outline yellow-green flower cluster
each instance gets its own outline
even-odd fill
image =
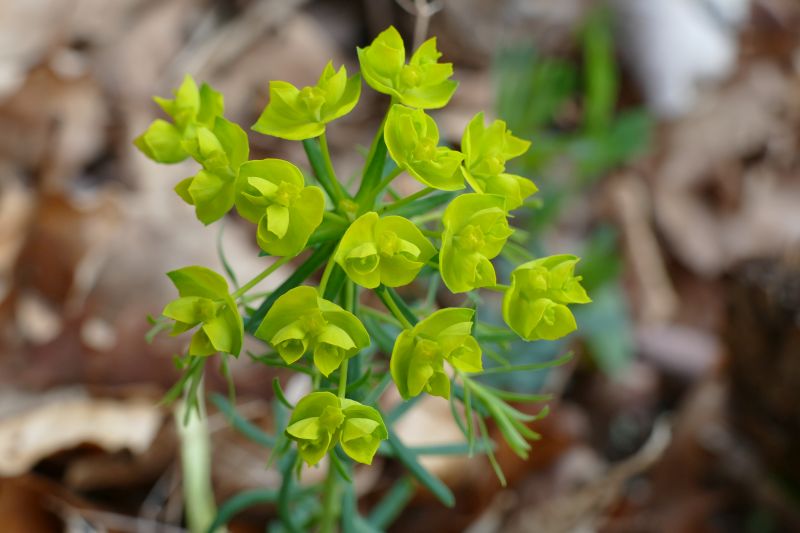
[[[425,393],[449,399],[453,376],[460,376],[466,390],[467,374],[483,372],[482,349],[474,334],[476,310],[458,307],[439,309],[420,321],[391,288],[409,286],[424,268],[437,272],[451,294],[461,294],[483,288],[504,291],[503,320],[522,340],[557,340],[577,328],[570,306],[591,301],[574,272],[578,257],[568,255],[545,257],[520,265],[511,273],[509,286],[500,285],[492,261],[501,254],[513,232],[508,220],[538,188],[529,179],[505,171],[509,160],[524,155],[531,143],[512,134],[501,119],[488,123],[480,112],[466,125],[459,147],[442,145],[436,121],[424,110],[445,107],[457,87],[451,63],[441,63],[435,39],[426,40],[408,59],[402,37],[391,27],[357,53],[361,72],[348,76],[346,69],[327,64],[315,85],[299,88],[287,81],[271,81],[268,103],[251,129],[259,133],[303,143],[318,186],[308,180],[301,169],[289,161],[273,158],[251,160],[247,132],[223,117],[223,97],[206,84],[199,86],[188,75],[171,99],[156,99],[171,120],[157,119],[134,143],[146,156],[160,163],[177,163],[191,157],[203,168],[174,187],[180,197],[195,208],[197,219],[208,225],[234,209],[254,226],[255,241],[265,254],[284,258],[272,264],[275,268],[311,247],[317,247],[308,262],[265,300],[256,319],[252,314],[247,328],[274,350],[265,356],[277,366],[292,366],[313,375],[314,390],[296,403],[284,435],[295,442],[301,459],[315,465],[338,445],[354,461],[369,464],[388,432],[379,410],[347,398],[352,374],[360,367],[348,361],[370,346],[370,336],[359,317],[359,287],[375,291],[392,315],[381,319],[402,326],[392,348],[389,372],[403,400]],[[243,347],[244,327],[239,307],[249,313],[247,292],[273,270],[230,293],[226,280],[204,267],[188,267],[168,273],[180,296],[164,308],[162,315],[174,322],[173,334],[194,330],[187,353],[193,357],[222,353],[238,355]],[[360,98],[362,77],[371,88],[392,98],[387,113],[367,158],[360,188],[353,196],[337,179],[327,146],[328,125],[352,111]],[[530,432],[522,423],[532,420],[492,396],[491,388],[473,384],[472,388],[498,423],[514,419],[500,430],[516,439],[513,448],[521,451]],[[382,193],[402,171],[426,187],[410,197],[384,203]],[[441,190],[433,210],[449,202],[442,212],[426,213],[425,194]],[[302,285],[327,260],[319,288]],[[422,226],[418,214],[436,222],[437,230]],[[338,377],[339,396],[326,391]],[[471,191],[458,195],[468,184]]]

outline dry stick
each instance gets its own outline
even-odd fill
[[[433,0],[429,4],[427,0],[414,0],[413,3],[409,0],[396,0],[397,3],[408,13],[415,17],[415,22],[413,46],[415,50],[423,43],[427,35],[430,23],[430,18],[444,7],[442,0]]]

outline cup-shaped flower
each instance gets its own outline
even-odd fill
[[[450,382],[444,368],[444,361],[465,372],[478,372],[482,370],[481,348],[471,333],[473,322],[474,310],[462,308],[447,308],[435,312],[412,328],[402,331],[396,341],[391,355],[390,370],[393,379],[402,397],[408,399],[423,392],[433,395],[449,398],[450,392]]]
[[[391,287],[406,285],[412,281],[426,262],[432,258],[436,252],[434,247],[411,221],[399,216],[388,216],[381,218],[374,212],[368,212],[353,222],[342,237],[334,258],[352,281],[364,287],[374,289],[381,284]]]
[[[529,341],[542,339],[553,340],[560,338],[574,331],[577,327],[575,319],[566,304],[583,304],[591,301],[581,284],[581,276],[574,276],[574,269],[579,257],[564,254],[542,258],[520,265],[511,273],[511,287],[506,291],[503,302],[503,317],[508,326],[522,338]]]
[[[310,465],[315,465],[335,446],[339,438],[340,429],[344,420],[344,416],[338,397],[330,392],[313,392],[301,399],[294,408],[285,432],[288,437],[297,442],[299,456]]]
[[[388,432],[380,414],[376,409],[348,399],[341,399],[329,392],[312,392],[299,401],[292,413],[286,433],[289,438],[297,442],[300,457],[310,465],[317,464],[338,442],[348,456],[361,463],[370,464],[382,440],[388,438]]]
[[[194,80],[187,74],[180,87],[176,90],[174,99],[155,98],[155,100],[168,115],[173,119],[172,123],[162,119],[154,120],[145,132],[134,140],[134,144],[149,158],[159,163],[177,163],[187,158],[189,154],[182,145],[183,140],[194,135],[194,128],[198,125],[213,127],[215,119],[223,114],[224,106],[222,95],[204,83],[199,88]]]
[[[270,101],[253,127],[257,132],[289,140],[303,140],[321,135],[325,130],[326,124],[350,112],[359,100],[361,85],[361,77],[357,74],[348,79],[345,67],[335,70],[330,61],[326,66],[316,85],[299,89],[290,83],[282,81],[271,81],[269,90],[270,94]]]
[[[440,253],[440,273],[445,284],[452,293],[459,293],[496,284],[496,276],[494,268],[490,260],[498,255],[513,231],[508,224],[504,198],[497,195],[471,193],[458,196],[448,205],[443,217],[444,228]]]
[[[373,408],[348,399],[342,399],[341,404],[344,417],[340,435],[340,443],[345,453],[357,462],[369,465],[378,449],[380,442],[388,437],[388,432],[380,413]]]
[[[303,250],[311,234],[321,223],[325,206],[325,202],[322,190],[315,186],[305,186],[303,174],[294,164],[278,159],[266,159],[246,162],[240,166],[237,186],[236,207],[241,216],[257,224],[257,240],[260,247],[267,253],[278,256],[293,256]]]
[[[511,210],[520,207],[525,199],[538,190],[534,183],[526,178],[504,172],[506,162],[525,153],[530,146],[530,142],[514,136],[508,130],[504,121],[496,120],[486,127],[484,123],[484,116],[482,112],[476,115],[466,127],[462,137],[461,149],[464,155],[464,164],[462,168],[466,180],[476,192],[502,195],[506,200],[506,209]]]
[[[309,351],[313,352],[314,363],[323,375],[328,376],[339,367],[342,362],[370,344],[369,336],[363,325],[354,315],[335,304],[320,297],[317,289],[307,286],[298,286],[279,297],[270,309],[254,335],[270,344],[287,364],[293,363]]]
[[[437,50],[435,37],[425,41],[412,56],[407,65],[404,42],[395,27],[391,26],[378,35],[368,47],[357,49],[362,74],[369,85],[378,92],[390,95],[398,101],[411,107],[432,109],[444,107],[448,102],[457,88],[458,83],[449,79],[453,73],[452,63],[438,63],[441,53]]]
[[[438,147],[439,133],[435,121],[421,109],[414,109],[397,104],[390,108],[384,130],[385,143],[392,158],[398,165],[423,184],[438,189],[450,191],[464,189],[464,179],[459,167],[464,156],[459,152],[446,147]]]
[[[227,283],[223,277],[206,268],[198,266],[191,266],[167,273],[178,290],[180,297],[167,305],[161,314],[175,321],[172,332],[173,336],[200,326],[192,337],[188,353],[195,356],[205,356],[220,352],[238,355],[241,349],[243,336],[243,324],[236,305],[229,293]]]
[[[221,117],[215,117],[213,129],[203,126],[195,126],[195,136],[183,140],[182,145],[203,167],[196,175],[182,180],[175,188],[176,193],[187,203],[194,206],[197,218],[205,224],[209,224],[221,218],[233,207],[236,195],[236,176],[240,166],[249,158],[249,146],[246,133],[237,125]]]

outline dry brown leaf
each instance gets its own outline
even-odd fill
[[[695,272],[705,275],[718,274],[739,260],[762,255],[777,255],[800,242],[800,187],[797,183],[797,170],[774,169],[768,159],[764,164],[747,165],[746,160],[762,152],[770,156],[796,144],[797,105],[795,100],[796,85],[774,65],[762,62],[752,66],[738,82],[707,99],[694,114],[676,123],[667,134],[665,156],[654,176],[655,217],[673,251]],[[741,191],[720,208],[709,204],[705,192],[714,187]]]
[[[111,452],[127,449],[136,455],[145,452],[151,444],[163,420],[163,414],[152,401],[136,399],[121,401],[87,397],[79,392],[65,393],[61,391],[55,391],[40,397],[37,405],[3,417],[0,421],[0,476],[12,476],[24,473],[41,460],[59,451],[70,449],[85,443],[91,443]],[[14,393],[6,393],[5,404],[10,401],[9,395]]]

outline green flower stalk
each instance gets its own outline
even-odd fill
[[[530,142],[514,136],[507,130],[505,121],[495,120],[487,128],[484,124],[484,114],[481,112],[476,115],[466,127],[462,137],[461,148],[464,155],[464,164],[462,168],[465,179],[476,192],[495,194],[505,197],[507,210],[512,210],[521,206],[524,200],[538,190],[533,182],[521,176],[505,173],[506,162],[525,153],[530,146]]]
[[[438,63],[441,53],[437,50],[435,37],[425,41],[413,55],[407,65],[405,48],[402,38],[395,27],[391,26],[386,30],[378,35],[368,47],[357,49],[361,70],[365,80],[374,90],[392,96],[394,100],[411,107],[429,109],[443,108],[449,101],[459,84],[449,79],[453,73],[452,63]]]
[[[166,99],[157,97],[154,99],[164,111],[168,115],[173,119],[173,124],[160,118],[153,121],[146,131],[134,140],[134,144],[148,157],[156,162],[170,164],[185,160],[190,155],[183,146],[183,141],[194,137],[197,125],[213,128],[216,117],[222,116],[224,109],[223,96],[205,83],[199,88],[191,76],[186,75],[180,87],[176,90],[174,99]]]
[[[343,65],[337,72],[330,61],[323,71],[316,85],[304,87],[300,89],[285,81],[270,81],[270,101],[252,128],[257,132],[289,140],[302,140],[320,136],[325,132],[326,124],[350,112],[358,101],[361,89],[361,77],[357,74],[349,78]]]
[[[365,464],[370,464],[381,442],[388,437],[388,432],[379,412],[375,409],[352,400],[342,399],[329,392],[315,392],[309,394],[299,401],[292,413],[286,433],[289,438],[297,442],[299,456],[309,465],[315,465],[339,443],[346,454],[356,461]]]
[[[464,188],[464,179],[460,171],[460,166],[463,156],[460,152],[444,147],[438,147],[439,131],[433,119],[420,109],[414,109],[396,104],[390,108],[384,130],[385,143],[392,158],[400,168],[404,169],[413,177],[427,186],[442,190],[459,190]]]
[[[445,284],[452,293],[460,293],[483,287],[496,285],[496,275],[491,260],[498,255],[513,231],[508,224],[504,198],[497,195],[470,193],[459,196],[452,201],[445,211],[443,219],[444,229],[440,254],[440,273]]]
[[[567,304],[584,304],[592,301],[580,284],[581,276],[574,276],[574,269],[579,257],[564,254],[542,258],[521,265],[512,272],[510,289],[506,291],[503,302],[503,317],[508,326],[522,338],[528,341],[541,339],[554,340],[562,337],[577,329],[577,324]]]
[[[328,376],[340,366],[342,362],[370,344],[369,334],[356,316],[337,305],[320,297],[318,291],[314,287],[300,286],[287,292],[276,300],[254,335],[269,343],[287,364],[292,364],[309,351],[313,352],[314,364],[324,376]]]
[[[235,303],[228,291],[228,285],[224,278],[209,269],[198,266],[191,266],[167,273],[178,290],[180,297],[167,305],[162,312],[163,316],[176,321],[172,330],[173,335],[180,334],[200,326],[192,337],[188,352],[192,356],[207,356],[219,352],[238,355],[241,350],[243,335],[243,323]]]
[[[294,164],[278,159],[266,159],[245,162],[239,169],[238,187],[240,191],[236,199],[237,210],[242,217],[257,224],[257,242],[264,251],[272,255],[281,256],[294,256],[305,248],[309,237],[322,221],[325,204],[324,196],[322,190],[315,186],[305,186],[303,174]]]
[[[462,308],[446,308],[435,312],[412,328],[402,331],[395,342],[390,361],[390,369],[392,377],[402,397],[406,399],[419,395],[423,391],[429,394],[446,398],[450,397],[450,381],[445,371],[445,361],[457,369],[466,372],[478,372],[482,370],[481,348],[471,333],[473,324],[474,310]]]
[[[381,218],[374,211],[363,215],[353,222],[342,237],[334,258],[352,281],[366,288],[374,289],[381,284],[391,287],[406,285],[414,279],[420,270],[435,254],[436,250],[411,221],[399,216],[388,216]]]

